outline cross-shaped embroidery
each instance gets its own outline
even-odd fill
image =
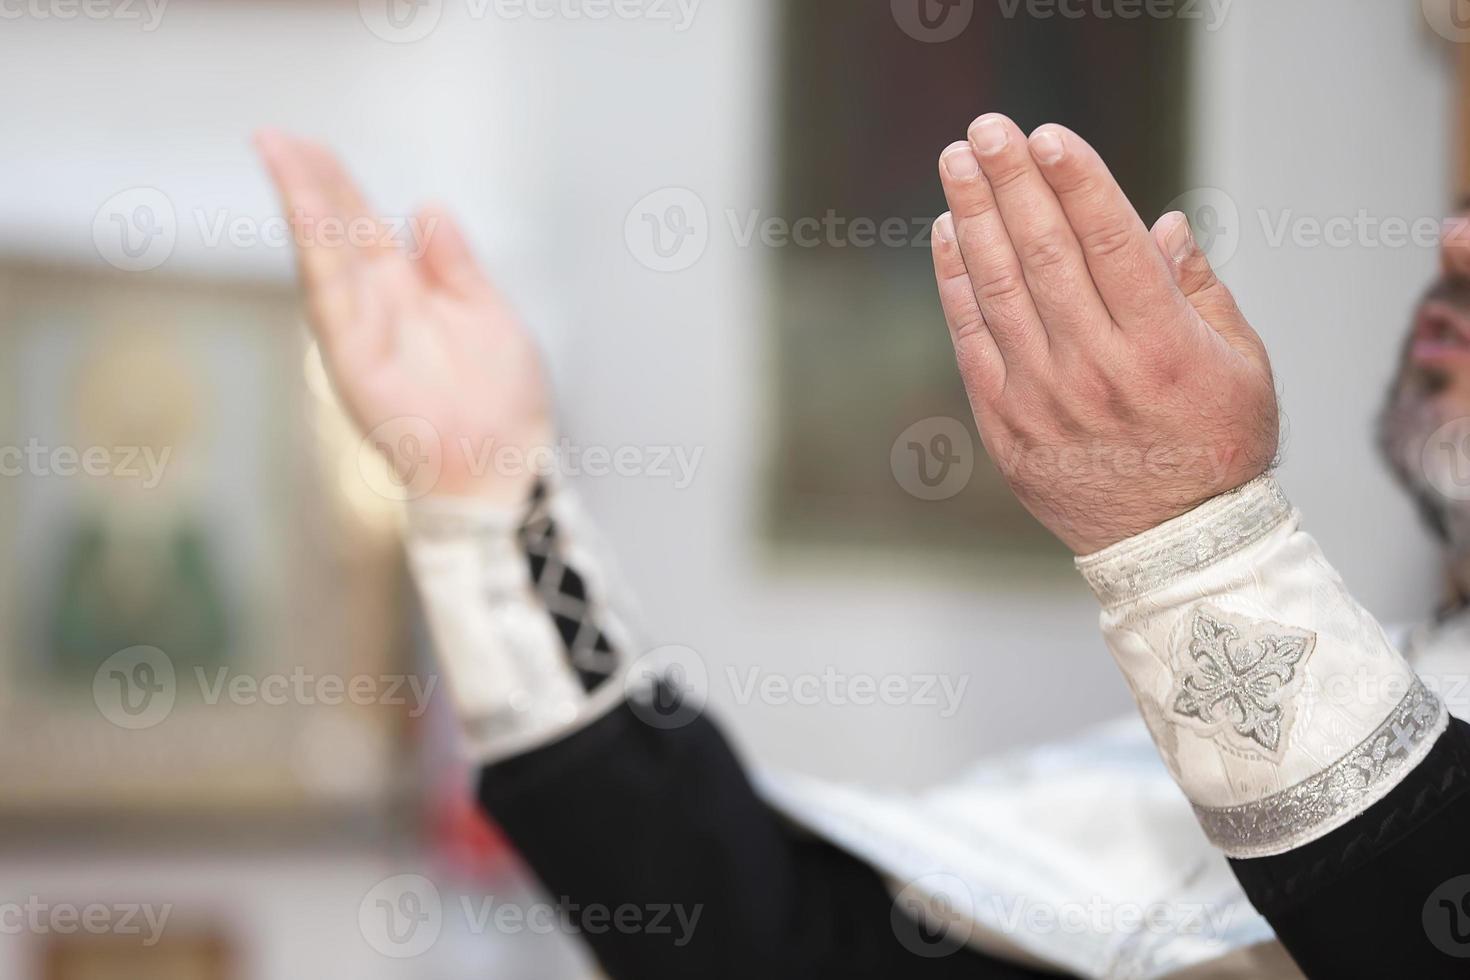
[[[1182,668],[1174,689],[1173,710],[1181,716],[1197,719],[1207,725],[1228,726],[1235,734],[1273,753],[1279,749],[1284,727],[1283,692],[1296,676],[1297,667],[1312,653],[1316,634],[1230,616],[1208,607],[1199,608],[1192,621],[1187,663]]]

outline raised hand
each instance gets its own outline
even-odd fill
[[[499,458],[522,459],[549,444],[552,430],[547,389],[535,345],[514,313],[481,272],[455,220],[439,209],[423,209],[411,223],[418,237],[411,256],[369,208],[355,184],[332,153],[317,144],[269,131],[257,135],[257,146],[278,189],[293,230],[309,317],[331,379],[354,421],[367,433],[400,419],[421,420],[432,428],[434,446],[413,440],[414,453],[438,453],[438,474],[433,492],[515,503],[525,498],[535,477],[531,466],[488,466],[502,448],[515,450]],[[397,458],[397,440],[388,437],[378,444],[401,474],[424,460]]]
[[[1058,125],[1043,126],[1028,139],[1009,118],[991,113],[971,124],[968,141],[950,145],[940,160],[941,179],[950,208],[934,225],[934,257],[939,288],[960,368],[984,444],[1022,504],[1077,554],[1090,553],[1162,523],[1265,472],[1277,453],[1279,413],[1265,348],[1196,244],[1183,214],[1171,213],[1148,230],[1096,152],[1077,135]]]

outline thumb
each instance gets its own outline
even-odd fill
[[[456,219],[442,206],[432,205],[420,210],[414,217],[413,242],[410,248],[419,267],[430,280],[447,288],[461,291],[485,286],[486,282],[462,229]]]
[[[1264,353],[1263,345],[1240,311],[1230,291],[1216,275],[1205,252],[1200,248],[1184,213],[1176,211],[1162,216],[1153,228],[1154,238],[1166,260],[1176,284],[1203,320],[1237,350]]]

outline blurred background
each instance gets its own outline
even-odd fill
[[[1183,207],[1273,354],[1289,424],[1282,481],[1358,597],[1386,623],[1423,617],[1440,594],[1433,548],[1375,457],[1370,433],[1415,299],[1435,272],[1438,220],[1457,198],[1461,56],[1470,21],[1457,0],[1160,0],[293,0],[0,0],[0,536],[0,976],[51,980],[590,976],[576,944],[534,912],[541,901],[494,830],[479,819],[397,545],[397,508],[334,404],[298,318],[290,243],[249,136],[267,124],[326,141],[343,155],[390,222],[432,199],[452,207],[545,346],[564,434],[585,462],[572,476],[639,601],[640,642],[692,649],[713,710],[754,764],[904,790],[943,780],[978,756],[1055,738],[1130,710],[1130,700],[1095,631],[1096,607],[1062,553],[1006,498],[974,435],[931,284],[927,229],[941,209],[937,154],[984,110],[1068,124],[1098,145],[1147,219]],[[899,683],[908,696],[887,702],[854,695],[853,678]],[[615,476],[595,456],[632,448],[642,465]],[[771,693],[836,676],[817,698]]]

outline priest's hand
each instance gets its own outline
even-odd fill
[[[350,415],[365,434],[384,433],[375,442],[403,479],[431,455],[437,477],[430,491],[446,495],[475,496],[510,505],[525,499],[536,476],[531,465],[516,464],[549,444],[552,432],[548,392],[536,347],[521,322],[483,274],[453,218],[438,209],[421,210],[409,224],[417,240],[398,242],[366,202],[334,154],[317,144],[268,131],[258,135],[257,146],[278,189],[293,230],[309,318],[329,374]]]
[[[939,289],[961,371],[984,444],[1019,499],[1032,514],[1077,554],[1091,553],[1155,526],[1264,473],[1278,452],[1278,412],[1271,370],[1264,346],[1210,267],[1181,213],[1170,213],[1148,230],[1096,152],[1077,135],[1058,125],[1043,126],[1028,139],[1010,119],[992,113],[973,122],[968,141],[951,145],[941,157],[941,178],[951,211],[935,222],[934,255]]]

